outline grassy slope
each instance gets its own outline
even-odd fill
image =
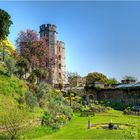
[[[76,114],[71,122],[70,122],[63,128],[62,128],[56,132],[51,134],[47,133],[47,131],[45,129],[39,130],[35,129],[37,130],[27,131],[29,132],[25,134],[25,136],[29,136],[30,139],[32,134],[32,133],[37,132],[38,134],[42,133],[42,136],[41,138],[41,135],[35,135],[34,138],[37,137],[35,138],[40,137],[37,139],[124,139],[127,133],[129,132],[126,130],[103,130],[91,129],[87,129],[87,124],[88,118],[86,117],[80,117],[78,116],[80,115]],[[128,123],[136,125],[135,129],[133,130],[137,130],[137,128],[140,128],[140,117],[128,115],[123,115],[122,112],[116,111],[109,111],[111,112],[107,113],[98,114],[90,119],[92,124],[99,123],[104,123],[102,122],[108,123],[112,119],[113,122],[123,123]],[[43,132],[42,131],[46,132],[46,134],[43,134]]]
[[[13,96],[23,95],[25,92],[27,88],[27,87],[23,81],[21,80],[20,80],[14,76],[10,77],[4,75],[0,75],[0,94],[9,95],[15,97]]]
[[[5,71],[2,65],[0,63],[0,94],[6,95],[14,97],[16,96],[23,95],[27,89],[27,87],[25,83],[23,83],[25,82],[21,80],[14,76],[12,76],[10,77],[5,74]]]

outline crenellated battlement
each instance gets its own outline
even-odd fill
[[[52,31],[56,32],[56,28],[58,28],[53,24],[42,24],[40,27],[40,32],[43,31],[47,31],[45,30]]]

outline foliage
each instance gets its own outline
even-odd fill
[[[9,77],[8,75],[7,77],[6,71],[4,67],[0,65],[0,94],[11,96],[13,97],[13,98],[21,96],[19,95],[24,95],[24,94],[27,90],[28,88],[25,83],[21,80],[14,76]]]
[[[47,78],[48,74],[46,70],[41,68],[35,68],[37,69],[33,70],[33,73],[36,75],[37,79],[37,83],[43,82],[41,81],[44,80]]]
[[[0,60],[4,60],[6,55],[10,55],[8,56],[12,57],[14,52],[15,52],[15,49],[11,42],[6,38],[1,41],[0,42],[1,42],[0,47]]]
[[[33,93],[31,91],[27,91],[25,94],[25,99],[26,103],[30,108],[30,109],[34,110],[34,107],[38,105],[37,99],[34,95],[33,97]]]
[[[91,85],[95,83],[93,82],[102,82],[106,83],[107,79],[107,78],[104,74],[96,72],[92,72],[94,73],[89,73],[86,78],[86,83],[87,85]]]
[[[114,128],[114,124],[111,122],[109,122],[108,127],[109,129],[113,129]]]
[[[15,139],[17,136],[19,131],[23,130],[24,128],[25,130],[25,121],[27,118],[27,114],[24,110],[20,110],[17,106],[13,99],[10,97],[2,96],[4,97],[0,98],[1,99],[0,104],[1,108],[0,117],[1,118],[0,121],[0,125],[3,126],[4,129],[8,134],[11,138],[11,139]]]
[[[75,113],[75,111],[79,111],[79,110],[81,107],[81,97],[77,95],[75,95],[77,94],[71,91],[69,91],[64,94],[65,100],[66,102],[67,100],[67,104],[69,104],[73,110]]]
[[[132,110],[131,109],[133,108],[129,107],[126,107],[128,108],[124,109],[123,113],[126,114],[132,114]]]
[[[107,78],[106,84],[110,85],[114,84],[118,84],[118,80],[117,82],[116,78],[109,78],[108,80]]]
[[[46,105],[47,93],[48,93],[50,88],[48,84],[44,83],[41,83],[38,88],[36,92],[36,95],[34,96],[36,96],[39,103],[40,107],[44,108]]]
[[[136,77],[131,76],[127,75],[123,77],[123,80],[137,80]]]
[[[14,59],[10,57],[6,57],[4,63],[5,61],[5,68],[6,70],[8,75],[11,76],[12,75],[16,72],[15,61]]]
[[[38,34],[33,30],[29,30],[29,29],[25,31],[22,31],[20,32],[16,41],[18,48],[20,52],[21,56],[25,57],[29,62],[30,63],[32,68],[34,69],[34,68],[38,67],[46,69],[48,65],[47,66],[48,62],[48,58],[47,53],[48,52],[47,48],[47,44],[45,38],[41,38],[41,39],[38,38]]]
[[[100,101],[100,102],[102,105],[110,107],[117,110],[121,110],[122,111],[128,107],[132,107],[132,105],[130,104],[127,105],[122,103],[110,101]]]
[[[87,106],[82,106],[80,110],[83,111],[89,111],[97,113],[100,112],[107,112],[110,108],[103,106],[104,105],[89,103],[91,104],[85,105]]]
[[[33,84],[36,82],[36,75],[32,72],[28,78],[27,77],[27,81]]]
[[[49,91],[50,87],[51,88],[48,84],[44,83],[41,83],[39,86],[38,91],[37,89],[36,95],[39,101],[41,98],[47,98],[47,96],[46,96]]]
[[[102,139],[114,139],[131,139],[128,137],[124,137],[125,133],[125,131],[128,136],[129,134],[128,130],[101,130],[92,128],[92,125],[96,124],[100,124],[104,123],[108,124],[108,123],[111,119],[113,123],[116,124],[116,123],[127,124],[127,123],[131,124],[135,126],[133,131],[136,132],[138,131],[136,130],[140,127],[139,120],[140,122],[140,117],[136,116],[128,115],[123,115],[121,111],[109,110],[109,111],[102,113],[95,113],[97,114],[93,117],[90,117],[91,127],[91,129],[87,129],[88,119],[87,117],[81,117],[80,118],[79,113],[75,113],[73,118],[66,126],[59,130],[55,133],[49,134],[43,135],[45,136],[38,138],[41,139]],[[47,133],[47,131],[45,132]]]
[[[16,73],[20,78],[24,76],[24,74],[26,79],[26,74],[29,70],[29,62],[27,61],[28,60],[22,57],[19,57],[17,61],[16,62],[17,72]]]
[[[1,9],[0,10],[0,40],[2,40],[6,38],[8,36],[9,32],[10,25],[12,24],[11,17],[7,12]]]
[[[58,87],[60,90],[61,91],[63,89],[64,85],[63,83],[59,83],[58,86]]]
[[[75,87],[77,86],[78,78],[81,77],[77,74],[79,73],[73,72],[67,72],[67,74],[66,74],[69,85],[70,88]]]
[[[46,95],[47,95],[47,108],[42,117],[42,124],[45,125],[55,128],[58,128],[63,125],[69,120],[71,119],[72,115],[72,109],[66,104],[65,103],[64,98],[61,93],[62,92],[58,92],[54,90],[50,90]]]
[[[90,104],[88,105],[91,111],[96,112],[105,112],[110,108],[108,108],[104,106],[99,104],[98,105],[92,104]]]
[[[74,112],[79,111],[81,107],[81,97],[77,95],[73,97],[71,97],[71,108],[72,108]]]

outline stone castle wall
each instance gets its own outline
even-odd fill
[[[85,94],[86,98],[87,99],[89,100],[93,98],[94,100],[103,101],[109,101],[118,103],[129,104],[136,105],[140,105],[140,87],[136,87],[138,88],[120,89],[101,89],[95,90],[97,89],[91,89],[87,90]]]
[[[44,24],[40,26],[40,37],[45,37],[48,42],[48,54],[45,54],[49,56],[49,59],[51,63],[55,63],[54,64],[49,71],[48,82],[54,86],[57,84],[62,83],[62,82],[65,83],[65,46],[64,42],[60,41],[57,40],[57,31],[56,33],[57,27],[55,25],[51,24]]]

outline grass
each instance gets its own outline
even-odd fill
[[[27,89],[27,87],[24,81],[19,79],[15,76],[12,76],[10,77],[5,74],[6,73],[4,68],[2,64],[0,64],[0,94],[6,95],[14,97],[15,96],[23,95]]]
[[[21,138],[27,139],[26,138],[28,139],[39,138],[45,135],[49,135],[55,133],[56,131],[56,129],[53,129],[49,127],[43,126],[39,126],[41,127],[29,128],[25,131],[21,133],[23,134],[20,135],[20,139]]]
[[[59,130],[55,131],[49,128],[49,129],[46,127],[41,127],[32,129],[28,131],[27,130],[25,134],[24,132],[25,137],[30,139],[33,138],[38,140],[43,139],[125,139],[127,138],[132,139],[134,135],[130,133],[132,132],[136,132],[139,127],[140,129],[140,117],[136,116],[127,115],[123,115],[121,111],[118,111],[112,110],[106,113],[99,113],[97,114],[93,117],[91,117],[91,123],[93,124],[102,123],[106,123],[110,122],[111,119],[113,123],[118,123],[127,124],[127,123],[131,124],[135,126],[134,130],[106,130],[96,129],[90,128],[92,129],[87,129],[87,124],[88,118],[86,117],[80,117],[79,114],[75,114],[72,120],[64,127]]]

